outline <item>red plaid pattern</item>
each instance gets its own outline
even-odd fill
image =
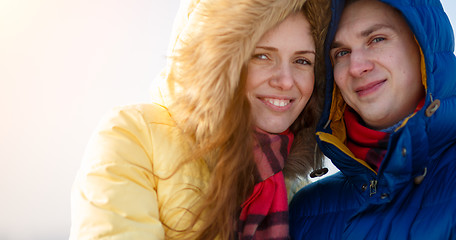
[[[289,239],[288,230],[288,203],[286,187],[282,170],[290,149],[294,137],[292,133],[288,130],[280,134],[270,134],[257,129],[256,135],[257,143],[254,150],[254,154],[258,172],[257,177],[257,181],[252,194],[243,204],[238,226],[238,233],[239,239]]]

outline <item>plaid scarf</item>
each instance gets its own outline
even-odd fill
[[[288,210],[288,205],[287,192],[282,171],[286,159],[290,150],[294,135],[288,130],[280,134],[270,134],[258,129],[256,132],[256,137],[257,141],[254,150],[254,156],[257,167],[257,183],[254,187],[252,195],[242,204],[242,208],[238,225],[238,233],[239,239],[289,239]]]
[[[345,109],[344,118],[347,131],[347,146],[353,153],[356,157],[363,160],[376,172],[377,172],[384,157],[386,153],[390,134],[385,132],[373,130],[368,128],[364,126],[360,123],[362,121],[358,115],[350,108]]]
[[[355,111],[351,108],[347,107],[344,113],[344,118],[347,131],[347,146],[357,158],[364,160],[376,172],[377,172],[387,151],[390,134],[398,127],[402,124],[403,120],[388,128],[378,131],[370,129],[363,125],[363,121]],[[421,109],[424,105],[426,99],[422,98],[418,104],[414,112],[415,113]]]

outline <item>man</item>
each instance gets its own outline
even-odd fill
[[[363,0],[353,1],[333,0],[333,18],[327,41],[330,45],[327,50],[327,69],[332,69],[334,74],[328,74],[325,109],[317,131],[317,140],[322,151],[341,171],[309,185],[296,194],[290,205],[290,231],[293,239],[456,239],[456,60],[454,54],[454,35],[448,19],[439,1],[399,0]]]

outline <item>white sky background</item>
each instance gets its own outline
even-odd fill
[[[0,0],[0,198],[0,240],[55,240],[68,238],[70,223],[70,189],[87,143],[90,136],[101,117],[113,106],[149,101],[149,86],[165,64],[166,52],[173,20],[178,8],[179,0],[128,0],[81,0],[77,1],[55,0]],[[442,0],[454,27],[456,19],[456,2],[452,0]]]

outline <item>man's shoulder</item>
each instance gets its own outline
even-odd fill
[[[425,185],[426,191],[425,197],[423,201],[423,207],[430,206],[437,204],[449,202],[454,202],[456,199],[456,179],[454,175],[456,171],[456,145],[453,145],[434,158],[430,164],[430,168],[428,168],[424,176],[424,180],[421,185]],[[456,209],[456,206],[453,208]]]
[[[361,196],[354,191],[358,191],[354,187],[342,173],[339,172],[308,185],[299,191],[293,198],[290,204],[289,212],[290,220],[290,234],[293,239],[306,239],[310,237],[317,239],[333,239],[342,237],[344,223],[359,207],[361,202],[360,200]],[[330,227],[332,231],[327,231],[329,224],[338,223]]]
[[[357,191],[348,181],[348,180],[340,171],[334,174],[312,183],[306,186],[296,193],[290,204],[290,211],[299,212],[308,216],[324,214],[324,211],[333,212],[344,211],[350,209],[354,209],[359,206],[356,198],[360,196],[353,191]]]

